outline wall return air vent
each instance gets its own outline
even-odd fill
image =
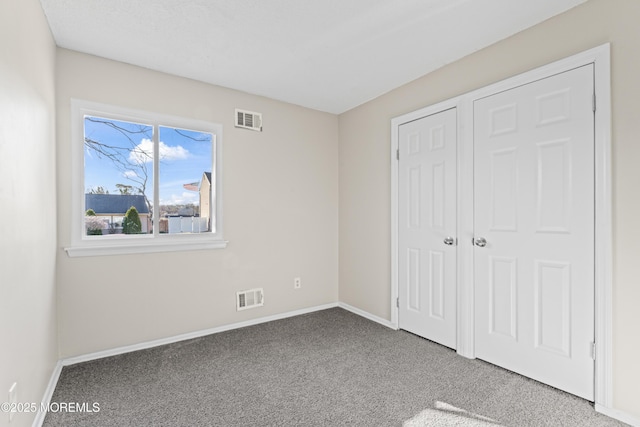
[[[263,288],[255,288],[257,289],[246,290],[237,292],[236,304],[237,302],[237,311],[258,307],[264,305]]]
[[[262,114],[238,109],[235,109],[235,113],[236,117],[235,122],[235,127],[242,128],[262,132]]]

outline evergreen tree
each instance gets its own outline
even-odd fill
[[[141,234],[142,230],[140,218],[137,209],[132,205],[127,211],[123,220],[123,234]]]

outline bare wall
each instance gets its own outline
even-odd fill
[[[61,357],[69,357],[215,327],[265,316],[337,302],[338,138],[337,116],[63,49],[57,50],[58,223],[58,267],[60,347]],[[70,98],[75,98],[223,124],[224,238],[230,242],[226,249],[165,253],[69,258],[63,250],[70,242]],[[235,291],[263,286],[265,293],[265,307],[235,312]],[[264,128],[262,133],[233,128],[234,107],[263,113]],[[302,289],[293,290],[293,277],[302,277]]]
[[[55,144],[54,139],[55,111],[54,90],[55,46],[39,2],[35,0],[7,0],[0,3],[0,340],[0,401],[5,402],[12,383],[17,382],[18,402],[40,402],[57,360],[56,302],[55,291],[56,225]],[[34,413],[16,413],[10,426],[28,426],[33,422]],[[8,425],[9,416],[0,411],[0,426]]]
[[[640,180],[640,154],[638,114],[640,63],[640,3],[635,0],[592,0],[578,7],[432,73],[339,116],[340,132],[339,165],[340,192],[339,199],[339,266],[340,300],[386,319],[390,319],[390,120],[394,117],[476,89],[511,76],[608,42],[612,42],[612,71],[614,218],[614,407],[640,418],[640,366],[637,362],[640,342],[636,329],[640,321],[640,311],[636,308],[640,302],[640,265],[637,261],[640,254],[640,200],[637,193],[637,184]]]

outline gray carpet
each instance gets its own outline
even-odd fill
[[[483,362],[460,357],[453,351],[403,331],[394,331],[341,309],[335,308],[136,352],[64,367],[51,402],[99,403],[100,411],[91,413],[49,412],[43,426],[339,426],[620,426],[625,425],[597,413],[589,402]]]

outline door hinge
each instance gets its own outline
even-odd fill
[[[592,109],[595,114],[596,111],[596,95],[594,91],[592,98]]]
[[[597,343],[593,342],[591,344],[591,356],[593,360],[596,360],[596,344]]]
[[[399,298],[400,297],[396,298],[396,307],[399,308]]]
[[[399,149],[397,149],[396,152],[396,157],[398,161],[399,159]]]

